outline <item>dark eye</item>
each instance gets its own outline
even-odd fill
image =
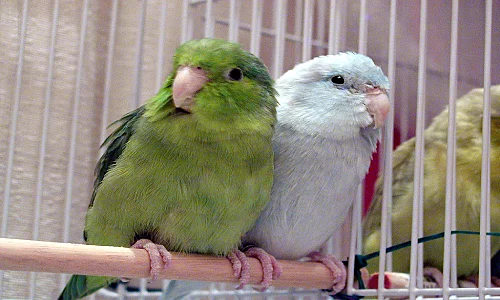
[[[336,75],[334,76],[330,79],[332,83],[342,85],[340,84],[344,84],[344,78],[340,75]]]
[[[228,79],[236,81],[240,81],[243,77],[243,74],[241,69],[237,68],[232,68],[234,69],[229,70],[228,75],[227,74]]]

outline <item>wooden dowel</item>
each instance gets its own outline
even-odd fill
[[[119,247],[99,246],[14,239],[0,238],[0,270],[8,270],[42,272],[93,275],[132,278],[149,278],[150,267],[148,253],[144,250]],[[175,279],[219,282],[238,283],[233,275],[231,265],[226,258],[191,254],[172,253],[173,258],[171,264],[161,275],[160,279]],[[310,262],[287,261],[281,260],[283,272],[280,278],[272,282],[273,286],[306,288],[313,289],[327,289],[331,287],[333,278],[331,273],[322,263]],[[262,270],[259,260],[249,257],[251,270],[251,284],[258,284],[262,279]]]

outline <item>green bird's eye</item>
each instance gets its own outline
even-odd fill
[[[340,75],[336,75],[334,76],[330,79],[332,83],[342,85],[340,84],[344,84],[345,81],[344,78]]]
[[[243,76],[242,70],[238,68],[234,68],[230,70],[229,71],[227,74],[227,78],[234,81],[238,81],[242,80]]]

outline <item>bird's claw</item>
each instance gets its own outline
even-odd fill
[[[424,285],[429,285],[429,288],[442,288],[443,286],[443,275],[441,271],[436,268],[432,267],[424,267],[423,271],[424,279]]]
[[[332,287],[333,295],[343,290],[345,286],[347,274],[346,269],[343,263],[333,255],[323,254],[316,251],[309,254],[308,257],[312,260],[310,261],[319,262],[323,264],[332,272],[333,276],[333,283]]]
[[[271,284],[272,280],[279,278],[282,272],[282,267],[273,256],[269,254],[261,248],[256,247],[252,247],[245,251],[246,256],[255,258],[259,260],[262,266],[263,272],[263,279],[260,284],[260,287],[256,290],[260,291],[264,291],[268,289]]]
[[[151,240],[145,239],[139,239],[131,248],[142,249],[147,250],[150,260],[150,264],[151,268],[150,272],[153,281],[157,279],[161,272],[168,267],[172,259],[170,252],[162,245],[153,243]]]
[[[500,287],[500,278],[496,277],[497,276],[492,276],[491,279],[492,287]]]
[[[241,250],[235,249],[230,253],[229,253],[227,257],[232,265],[234,277],[238,278],[239,284],[235,289],[242,289],[250,280],[250,265],[247,257]]]
[[[472,288],[476,288],[479,287],[479,276],[478,274],[474,274],[467,277],[459,281],[458,283],[460,287]],[[491,287],[495,288],[500,287],[500,278],[499,278],[495,276],[491,276]]]

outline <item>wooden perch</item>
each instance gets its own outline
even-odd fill
[[[42,272],[93,275],[133,278],[148,278],[150,269],[148,253],[144,250],[119,247],[99,246],[14,239],[0,238],[0,270],[8,270]],[[236,279],[233,275],[231,264],[226,258],[191,254],[172,253],[173,258],[171,264],[161,275],[160,279],[173,279],[237,283]],[[322,263],[310,262],[286,261],[281,260],[283,272],[280,278],[272,282],[273,286],[306,288],[313,289],[330,289],[333,279],[331,272]],[[251,284],[258,284],[262,279],[262,270],[260,262],[256,259],[249,257],[251,270]]]

